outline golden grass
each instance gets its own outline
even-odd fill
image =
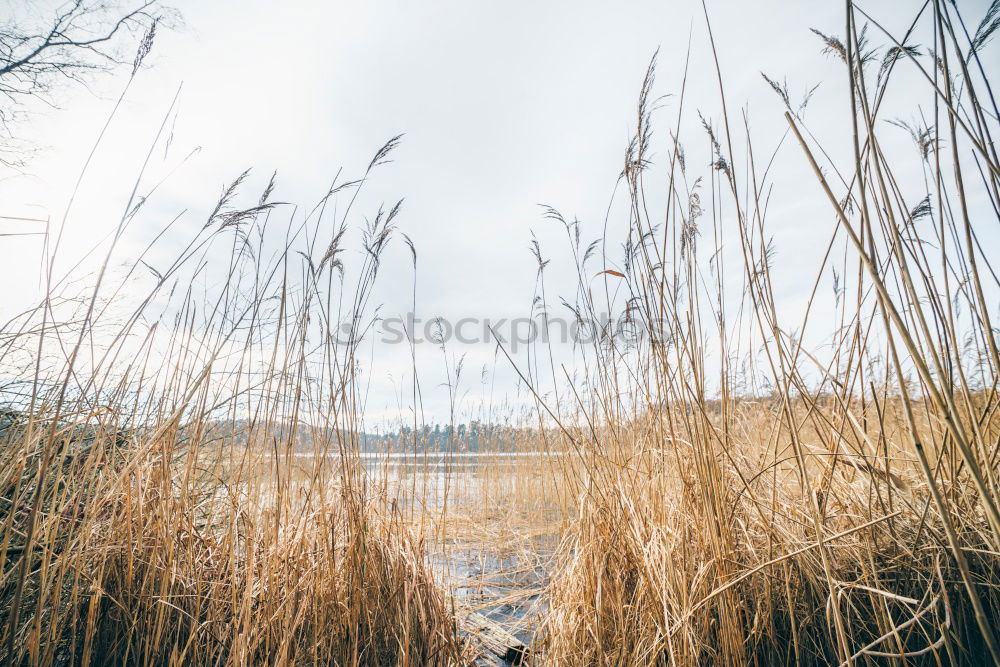
[[[82,447],[60,457],[59,470],[49,472],[30,553],[25,542],[29,503],[18,513],[8,514],[3,619],[9,624],[16,608],[21,618],[11,642],[17,662],[48,664],[55,662],[161,664],[333,663],[338,664],[441,664],[459,662],[461,651],[443,590],[430,574],[422,543],[411,537],[400,515],[389,512],[340,474],[326,484],[274,492],[273,485],[256,484],[250,475],[243,476],[200,455],[197,443],[178,443],[176,431],[163,433],[156,441],[116,439],[113,432],[98,433]],[[7,442],[4,471],[20,473],[20,479],[5,479],[7,504],[12,489],[30,488],[39,481],[38,439],[16,437]],[[22,576],[18,607],[13,607],[13,575]],[[173,452],[181,452],[173,462],[165,459]]]
[[[975,662],[984,650],[959,575],[941,530],[928,518],[929,493],[914,457],[894,442],[906,429],[893,417],[877,420],[858,409],[856,417],[868,416],[869,439],[891,434],[888,458],[832,452],[831,442],[807,426],[802,434],[814,488],[801,488],[789,438],[775,428],[781,416],[748,406],[730,418],[726,456],[721,443],[673,436],[670,451],[631,446],[611,454],[605,463],[587,462],[593,489],[583,495],[578,526],[550,591],[551,610],[543,631],[546,661],[552,664],[739,664],[828,663],[838,655],[837,614],[847,647],[869,655],[937,655],[954,663]],[[979,584],[990,582],[997,554],[990,545],[990,529],[979,512],[965,510],[958,529]],[[945,480],[955,507],[975,508],[976,493],[966,480]],[[664,425],[647,422],[622,433],[625,442],[656,443]],[[985,605],[994,613],[1000,603],[993,586],[978,587]],[[819,502],[819,538],[815,527],[811,495]],[[893,471],[891,481],[882,471],[882,462]],[[824,417],[845,417],[831,410]],[[675,412],[675,424],[686,421]]]
[[[576,453],[558,473],[580,498],[576,523],[550,587],[551,610],[544,622],[539,662],[562,665],[759,664],[1000,664],[995,628],[1000,609],[997,574],[1000,563],[998,350],[993,320],[998,286],[989,251],[976,241],[997,219],[1000,170],[992,139],[998,120],[978,55],[958,40],[958,10],[939,1],[924,6],[905,37],[882,33],[890,47],[878,52],[857,20],[880,32],[881,26],[848,1],[845,38],[821,35],[829,53],[844,64],[848,86],[841,97],[854,160],[836,162],[817,144],[801,107],[793,108],[786,87],[767,79],[786,107],[787,139],[761,160],[745,112],[738,126],[727,110],[720,60],[708,29],[722,106],[718,125],[701,118],[714,161],[704,183],[687,174],[681,140],[671,133],[667,157],[665,209],[654,209],[649,194],[653,67],[647,72],[623,177],[631,220],[623,263],[599,272],[605,297],[583,277],[573,309],[595,322],[602,307],[618,304],[623,322],[641,321],[651,334],[640,345],[594,345],[593,364],[571,393],[578,418],[562,427],[565,446]],[[792,278],[812,288],[803,316],[783,316],[769,225],[772,167],[787,163],[782,150],[795,150],[795,162],[816,181],[815,195],[828,205],[833,225],[817,225],[817,244],[825,253],[815,272]],[[918,132],[910,128],[916,156],[888,148],[886,133],[899,130],[879,116],[895,69],[905,64],[926,75],[925,106],[937,111]],[[592,275],[577,227],[552,209],[548,217],[565,224],[581,277]],[[931,60],[910,45],[917,35],[941,46]],[[808,330],[835,326],[820,347],[806,343]],[[900,182],[917,158],[924,182]],[[828,298],[818,290],[832,273],[834,290]],[[979,202],[991,202],[972,215],[972,181]],[[685,112],[682,87],[676,125]]]
[[[246,173],[228,187],[205,224],[120,321],[108,306],[132,291],[141,258],[118,284],[107,271],[118,239],[134,219],[139,201],[130,201],[91,293],[71,300],[47,261],[45,300],[0,330],[0,364],[19,369],[8,388],[10,410],[0,415],[0,656],[8,664],[469,664],[478,647],[460,631],[465,613],[541,595],[529,662],[557,665],[1000,664],[995,628],[1000,605],[999,352],[994,321],[999,284],[986,246],[1000,207],[996,106],[978,54],[991,22],[968,35],[955,6],[937,0],[924,6],[909,32],[873,52],[859,19],[882,28],[848,0],[844,38],[820,34],[828,52],[843,63],[846,82],[839,96],[852,157],[835,161],[825,152],[785,86],[768,79],[786,109],[787,134],[762,161],[748,121],[727,110],[720,58],[708,32],[720,97],[719,121],[701,120],[711,168],[698,176],[673,131],[654,179],[663,201],[652,198],[653,66],[647,74],[620,184],[629,224],[622,262],[580,243],[580,223],[546,210],[566,231],[580,288],[568,305],[594,328],[579,374],[540,371],[552,349],[535,346],[533,371],[514,365],[536,400],[535,430],[514,431],[518,451],[554,454],[488,462],[476,471],[418,465],[391,471],[388,457],[368,467],[357,457],[362,426],[359,348],[370,326],[369,297],[400,206],[379,210],[366,227],[361,265],[344,277],[343,238],[357,193],[399,140],[387,142],[357,181],[335,183],[317,208],[271,234],[273,181],[251,207],[235,206]],[[825,254],[813,273],[793,277],[812,289],[802,312],[790,318],[780,302],[768,207],[775,167],[806,173],[830,217],[813,223]],[[911,131],[914,154],[891,149],[882,110],[895,71],[906,65],[927,79],[918,101],[934,115]],[[604,310],[648,333],[637,344],[596,329]],[[449,566],[457,556],[502,562],[493,572],[455,573]],[[542,309],[547,309],[541,251],[536,245]],[[937,53],[910,46],[918,31]],[[675,128],[686,114],[681,86]]]

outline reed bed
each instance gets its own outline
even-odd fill
[[[365,306],[400,205],[379,210],[364,229],[361,263],[354,281],[345,277],[341,254],[353,204],[365,182],[395,147],[394,139],[378,151],[359,180],[335,182],[317,207],[305,214],[272,200],[274,180],[244,205],[246,172],[230,183],[176,260],[154,268],[150,247],[125,271],[117,271],[116,245],[146,203],[136,193],[150,187],[141,174],[104,259],[81,297],[53,272],[59,241],[48,247],[45,300],[5,325],[0,353],[7,368],[23,369],[5,389],[0,475],[0,571],[0,654],[5,664],[465,664],[467,648],[458,633],[446,591],[434,575],[422,540],[368,477],[359,458],[358,330],[333,338],[347,310],[355,327],[365,327]],[[346,200],[335,217],[332,201]]]
[[[6,371],[0,429],[0,657],[9,664],[470,664],[483,649],[464,627],[467,616],[502,605],[520,614],[510,627],[532,646],[516,660],[550,665],[1000,664],[995,627],[1000,607],[1000,536],[997,303],[1000,287],[990,243],[1000,216],[1000,167],[993,141],[999,115],[981,53],[998,24],[996,3],[978,26],[968,26],[954,4],[931,0],[917,8],[908,32],[894,35],[848,0],[842,36],[817,31],[818,47],[843,66],[836,117],[849,146],[824,146],[806,111],[775,78],[763,77],[786,121],[780,137],[757,137],[747,115],[727,107],[723,53],[716,50],[706,8],[707,73],[719,83],[716,113],[687,109],[684,96],[693,57],[689,48],[669,125],[658,118],[654,59],[641,88],[634,131],[609,214],[628,222],[621,259],[609,255],[610,232],[587,246],[578,221],[546,208],[548,221],[564,226],[579,288],[562,302],[589,332],[575,369],[559,368],[551,346],[533,345],[526,367],[509,357],[535,405],[523,428],[511,428],[517,458],[492,460],[471,472],[456,458],[362,459],[364,342],[375,322],[372,291],[402,203],[377,209],[364,224],[359,263],[343,261],[358,195],[398,144],[397,136],[379,150],[358,179],[335,181],[314,208],[302,211],[274,200],[275,180],[251,197],[248,172],[233,180],[173,261],[154,261],[158,240],[117,273],[118,240],[140,219],[157,187],[142,173],[86,292],[55,273],[58,237],[47,244],[44,300],[0,327],[0,363]],[[810,292],[801,310],[784,304],[770,201],[782,169],[805,174],[827,217],[810,221],[822,254],[809,273],[790,277]],[[535,244],[540,292],[532,307],[547,317],[546,262]],[[902,122],[883,110],[910,104],[921,120]],[[903,70],[923,83],[898,89],[892,85]],[[413,371],[413,428],[420,382]],[[446,367],[450,394],[460,372]],[[913,140],[902,152],[891,132]],[[680,136],[697,114],[696,133]]]
[[[849,0],[842,36],[816,32],[825,53],[842,64],[840,135],[849,137],[849,150],[825,150],[810,127],[809,112],[789,98],[788,85],[763,77],[785,109],[786,133],[761,154],[747,113],[727,109],[723,51],[716,51],[706,9],[711,67],[718,82],[718,115],[700,115],[702,137],[678,137],[686,115],[682,85],[669,138],[653,142],[654,64],[647,73],[621,181],[630,222],[622,260],[595,266],[601,253],[580,243],[579,224],[550,209],[549,217],[565,226],[582,281],[572,309],[590,323],[610,304],[623,326],[637,321],[651,334],[639,344],[617,342],[610,331],[594,331],[591,364],[569,394],[576,414],[563,425],[563,442],[575,455],[558,473],[578,495],[578,518],[550,588],[550,610],[540,634],[546,664],[984,664],[1000,662],[997,641],[998,506],[997,287],[991,245],[999,209],[995,101],[978,51],[996,25],[989,16],[970,33],[953,3],[924,2],[906,34],[893,35]],[[813,287],[803,310],[790,312],[781,302],[781,256],[774,253],[771,190],[782,167],[806,174],[829,217],[808,221],[822,254],[813,273],[791,276],[800,285]],[[916,125],[885,117],[882,109],[910,104],[924,113]],[[712,166],[699,174],[682,144],[706,146]],[[917,72],[919,92],[892,86],[899,71]],[[902,129],[914,139],[908,151],[888,147]],[[564,403],[541,406],[554,415],[570,412]],[[660,170],[650,163],[655,144]],[[666,183],[666,197],[651,196]]]

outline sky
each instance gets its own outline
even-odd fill
[[[686,105],[718,120],[719,104],[702,3],[689,0],[650,2],[332,2],[175,1],[183,24],[159,32],[151,54],[101,143],[65,223],[66,268],[113,230],[149,147],[165,117],[172,136],[169,151],[155,150],[146,182],[163,180],[155,204],[119,252],[133,253],[183,210],[176,239],[203,222],[225,184],[250,167],[245,196],[253,200],[276,170],[275,199],[311,208],[339,173],[358,176],[379,147],[393,135],[405,134],[390,163],[381,167],[357,205],[352,262],[358,260],[358,226],[380,206],[405,198],[398,224],[416,246],[418,317],[509,319],[529,313],[536,286],[535,262],[528,248],[534,233],[550,263],[547,291],[572,296],[574,285],[564,231],[543,216],[542,203],[581,219],[586,239],[598,237],[635,124],[637,96],[648,64],[657,52],[656,95],[677,94],[690,44],[691,62]],[[771,149],[784,132],[783,106],[760,75],[787,80],[794,98],[820,83],[807,118],[836,153],[846,147],[840,106],[844,75],[809,28],[841,34],[844,20],[841,3],[711,0],[707,4],[731,108],[745,110],[764,149]],[[40,109],[18,128],[21,138],[42,148],[23,174],[0,175],[0,214],[61,218],[84,162],[127,76],[124,72],[60,94],[58,109]],[[777,286],[781,307],[801,308],[809,288],[792,277],[814,263],[817,239],[827,239],[832,220],[803,162],[776,177],[771,222],[782,269],[790,278]],[[38,299],[40,237],[3,237],[0,264],[6,287],[0,296],[3,320]],[[373,420],[405,412],[410,350],[398,345],[373,348],[366,406]],[[490,392],[513,392],[515,375],[489,342],[451,344],[447,355],[466,356],[467,379],[462,394],[468,410],[485,395],[484,368]],[[385,258],[374,298],[386,316],[404,316],[410,309],[413,270],[408,250],[397,238]],[[428,420],[447,420],[448,405],[440,350],[429,342],[420,347],[418,360]],[[896,1],[863,4],[892,30],[904,30],[910,9]],[[676,97],[662,99],[658,140],[665,141],[676,110]],[[681,135],[705,142],[695,115],[688,112]],[[977,23],[987,2],[966,2],[962,10]],[[996,66],[996,49],[991,49],[986,63]],[[8,231],[31,227],[7,221]],[[901,87],[916,81],[902,74]]]

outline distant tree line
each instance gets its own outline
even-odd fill
[[[294,450],[301,452],[312,451],[318,447],[334,451],[342,444],[365,453],[384,452],[442,452],[513,451],[518,441],[534,437],[535,430],[476,421],[454,425],[434,423],[424,425],[415,430],[410,426],[403,426],[383,432],[348,432],[300,423],[295,429],[289,424],[273,423],[262,426],[246,420],[215,421],[206,440],[231,443],[240,446],[267,446],[272,444],[292,442]]]

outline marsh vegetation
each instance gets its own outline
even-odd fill
[[[419,377],[411,377],[413,406],[391,439],[363,448],[365,343],[377,312],[371,297],[390,243],[404,242],[419,267],[419,248],[400,232],[401,202],[361,214],[355,202],[400,142],[391,138],[355,177],[340,176],[312,208],[295,209],[274,199],[281,181],[249,193],[245,173],[234,179],[171,262],[152,264],[148,249],[120,268],[119,241],[156,191],[140,172],[98,269],[85,284],[53,272],[59,239],[46,242],[45,298],[0,328],[4,412],[0,419],[0,655],[6,664],[461,664],[506,658],[552,665],[1000,664],[996,627],[1000,608],[1000,421],[996,226],[1000,220],[1000,164],[993,140],[999,117],[985,58],[1000,6],[972,22],[952,3],[934,0],[916,7],[910,31],[894,35],[849,0],[839,33],[817,33],[817,58],[831,57],[843,67],[835,104],[846,146],[823,146],[802,102],[778,78],[763,77],[785,114],[778,136],[757,136],[747,114],[727,99],[724,46],[715,44],[706,12],[703,59],[671,52],[671,67],[718,82],[717,108],[687,109],[684,84],[659,111],[655,58],[644,78],[615,196],[627,220],[627,236],[587,242],[582,223],[548,207],[545,222],[563,227],[576,293],[546,296],[543,248],[534,246],[540,290],[532,309],[543,315],[563,303],[582,325],[596,327],[608,311],[619,329],[641,322],[647,335],[638,340],[594,329],[575,369],[556,364],[544,344],[531,347],[527,364],[500,345],[499,358],[514,366],[532,407],[504,429],[501,441],[462,430],[429,444],[419,422]],[[806,221],[824,260],[792,278],[809,289],[808,299],[792,312],[776,305],[785,279],[772,237],[773,185],[784,169],[801,173],[828,215]],[[363,230],[361,261],[343,261],[352,228]],[[679,137],[682,120],[701,117],[698,133]],[[526,648],[504,655],[505,631]],[[918,120],[900,120],[883,110],[903,107]],[[166,120],[150,151],[170,138]],[[902,71],[919,85],[894,88]]]

